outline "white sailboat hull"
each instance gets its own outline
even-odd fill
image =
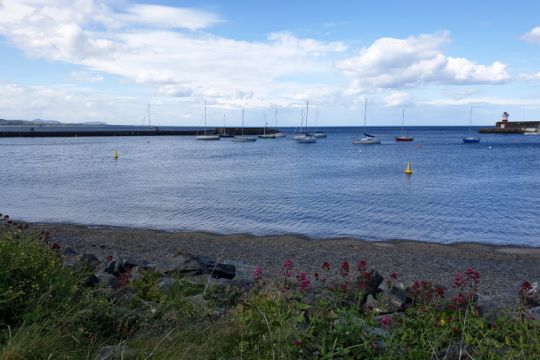
[[[303,137],[295,140],[300,144],[305,143],[316,143],[316,138],[315,138],[311,136],[305,136]]]
[[[235,142],[254,142],[258,139],[256,137],[244,136],[235,136],[232,140]]]
[[[381,144],[381,140],[376,138],[364,137],[365,138],[358,139],[354,139],[352,143],[356,145],[356,144],[365,145]]]
[[[196,138],[198,140],[220,140],[220,136],[218,135],[197,135]]]

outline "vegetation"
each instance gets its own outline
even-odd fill
[[[141,359],[329,359],[442,359],[453,353],[462,354],[460,358],[489,359],[527,359],[540,358],[540,322],[528,319],[522,308],[500,314],[491,322],[480,316],[475,301],[480,274],[471,269],[455,276],[453,289],[444,289],[428,282],[417,282],[409,288],[410,299],[404,311],[381,316],[379,306],[368,299],[377,273],[367,270],[365,262],[360,262],[354,274],[346,261],[334,269],[326,261],[321,268],[321,274],[308,275],[294,270],[291,260],[284,262],[283,272],[270,279],[257,268],[254,285],[248,290],[232,286],[207,285],[205,280],[179,276],[169,288],[160,288],[160,275],[151,270],[141,271],[138,278],[125,283],[120,289],[89,287],[87,281],[89,273],[83,268],[67,268],[63,266],[59,246],[47,244],[46,236],[29,232],[21,227],[0,225],[0,359],[93,359],[105,355],[104,346],[118,350],[118,355],[108,358]],[[397,282],[397,274],[391,274],[385,287],[392,288]],[[339,281],[330,281],[330,271],[338,272]]]

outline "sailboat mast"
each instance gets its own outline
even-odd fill
[[[204,135],[206,135],[206,126],[207,116],[206,118],[207,112],[206,105],[206,101],[204,101]]]
[[[316,122],[315,133],[317,133],[318,127],[318,108],[316,111]]]
[[[470,119],[469,123],[468,136],[470,137],[471,130],[472,120],[472,105],[470,108]]]
[[[367,103],[367,96],[365,99],[364,114],[364,134],[366,131],[366,119]]]
[[[244,108],[242,108],[242,137],[244,134]]]
[[[308,129],[308,118],[309,104],[307,100],[306,103],[306,126],[305,131],[307,135]]]
[[[151,122],[150,109],[150,104],[149,102],[147,106],[148,110],[148,121],[149,127],[151,126]]]
[[[401,132],[403,135],[404,129],[404,118],[405,110],[403,107],[402,112],[402,119]]]

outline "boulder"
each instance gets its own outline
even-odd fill
[[[173,257],[160,259],[154,266],[156,271],[163,274],[180,273],[189,273],[198,274],[202,273],[201,267],[199,264],[199,262],[189,255],[178,254]]]
[[[218,263],[209,257],[200,255],[194,257],[201,269],[202,273],[207,274],[211,274],[215,278],[220,278],[233,279],[236,273],[236,269],[234,265],[228,264]]]
[[[92,272],[95,271],[101,262],[100,261],[95,255],[88,253],[86,253],[81,256],[79,260],[81,267],[88,271]]]
[[[117,288],[118,286],[118,278],[115,276],[109,273],[99,273],[94,276],[99,280],[98,286],[102,288]]]
[[[391,313],[396,312],[402,310],[403,306],[407,302],[408,298],[408,294],[404,288],[399,286],[393,286],[384,290],[378,297],[378,309],[380,313]]]
[[[231,265],[235,268],[234,272],[234,276],[232,280],[232,285],[240,286],[241,287],[253,285],[254,281],[253,275],[258,266],[251,265],[238,261],[226,260],[222,263],[226,265]]]
[[[88,287],[94,287],[98,285],[100,281],[98,277],[93,274],[89,275],[91,276],[88,276],[83,285],[83,286]]]
[[[62,252],[62,256],[69,257],[77,256],[80,255],[77,251],[72,248],[68,246],[69,247],[65,247]]]

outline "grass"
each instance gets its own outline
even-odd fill
[[[258,279],[252,289],[245,291],[238,288],[212,285],[204,293],[205,281],[181,277],[165,292],[159,289],[160,275],[150,270],[118,290],[85,287],[86,271],[81,268],[64,268],[58,249],[53,249],[41,235],[4,223],[0,229],[0,359],[94,359],[103,346],[110,345],[125,349],[124,358],[151,359],[443,359],[446,354],[454,352],[463,359],[540,359],[540,322],[527,319],[523,307],[500,313],[495,321],[489,322],[479,315],[474,299],[480,275],[470,270],[454,279],[454,289],[442,290],[427,282],[417,282],[411,287],[414,300],[404,312],[380,317],[376,308],[364,306],[364,301],[374,276],[363,263],[353,273],[348,263],[332,269],[325,262],[320,275],[310,276],[295,271],[290,260],[285,263],[284,274]],[[334,283],[326,279],[331,269],[338,272],[342,279]]]

